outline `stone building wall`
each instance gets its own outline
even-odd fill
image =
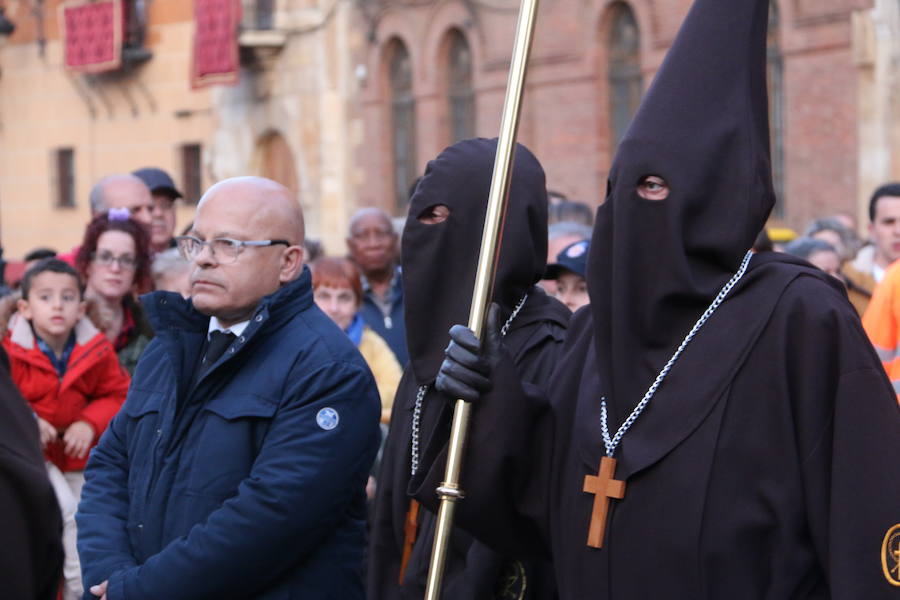
[[[611,141],[609,73],[611,14],[623,3],[633,12],[640,36],[640,67],[644,90],[650,83],[692,2],[688,0],[545,0],[540,7],[519,139],[535,152],[547,171],[548,187],[578,200],[596,205],[605,195],[606,178],[614,147]],[[869,191],[860,176],[860,127],[863,66],[858,58],[859,28],[854,23],[871,19],[870,0],[777,0],[778,28],[773,41],[783,67],[779,96],[784,115],[778,128],[783,150],[779,219],[798,229],[810,219],[839,211],[857,212]],[[390,91],[386,78],[387,49],[398,39],[407,46],[413,66],[417,124],[416,159],[419,170],[451,140],[439,124],[447,120],[448,103],[442,85],[447,67],[440,54],[441,41],[452,28],[462,32],[472,49],[477,136],[494,136],[497,132],[518,3],[513,0],[478,0],[411,3],[388,0],[363,4],[372,31],[365,61],[369,77],[362,96],[367,147],[359,149],[358,160],[368,184],[359,192],[360,202],[395,209],[392,169]]]
[[[866,223],[868,219],[866,200],[875,188],[888,181],[900,179],[900,122],[897,118],[900,114],[900,5],[892,0],[875,0],[873,8],[860,14],[855,20],[856,58],[860,68],[860,86],[858,92],[860,110],[859,121],[860,136],[858,194],[861,200],[857,212],[859,223]]]
[[[275,4],[272,26],[260,31],[253,22],[255,1],[244,1],[245,25],[240,36],[242,63],[239,84],[192,90],[189,78],[194,30],[192,0],[148,0],[146,46],[154,56],[130,72],[104,75],[80,75],[65,71],[56,17],[60,0],[47,0],[36,14],[33,1],[7,2],[7,15],[18,27],[0,53],[0,240],[8,258],[17,258],[38,245],[67,250],[77,243],[89,218],[88,196],[91,185],[103,175],[149,166],[163,167],[180,183],[183,175],[180,150],[183,144],[199,144],[202,149],[202,189],[225,177],[252,174],[271,176],[292,188],[306,211],[308,234],[322,239],[329,250],[342,253],[347,219],[355,206],[355,176],[350,149],[362,144],[361,128],[352,115],[358,84],[350,51],[362,45],[361,28],[353,25],[356,15],[352,1],[281,0]],[[55,207],[54,150],[67,147],[74,150],[75,207]],[[179,228],[189,223],[195,206],[185,202],[179,209]]]
[[[19,258],[35,246],[49,246],[65,252],[78,243],[89,218],[88,195],[93,183],[108,173],[127,172],[145,166],[159,166],[181,181],[180,147],[185,144],[200,144],[207,150],[214,123],[209,91],[191,91],[188,79],[193,31],[190,3],[183,0],[155,0],[149,3],[149,23],[146,45],[153,53],[152,59],[126,75],[78,75],[65,71],[57,19],[58,0],[46,0],[36,13],[37,3],[21,0],[7,3],[6,15],[16,24],[16,31],[0,51],[0,238],[7,258]],[[57,208],[54,151],[60,147],[74,150],[75,207]],[[182,204],[178,216],[179,227],[189,222],[194,207]],[[209,185],[214,178],[207,168],[203,170],[203,185]]]

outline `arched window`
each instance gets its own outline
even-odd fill
[[[257,143],[257,170],[260,175],[280,183],[295,193],[299,192],[298,180],[295,159],[289,144],[282,134],[276,131],[268,131]]]
[[[415,100],[413,95],[411,62],[408,51],[402,42],[395,40],[391,45],[388,54],[388,64],[390,92],[390,114],[394,186],[395,206],[401,211],[405,211],[408,200],[408,189],[417,176],[415,144],[416,133],[415,110]]]
[[[640,54],[640,32],[632,10],[626,3],[617,3],[612,8],[608,53],[609,110],[611,147],[615,148],[622,139],[639,104],[643,90]]]
[[[780,15],[777,0],[773,0],[770,4],[767,49],[767,76],[769,103],[771,156],[774,189],[777,200],[773,213],[777,216],[784,217],[784,205],[783,200],[785,172],[784,165],[784,101],[783,78],[783,57],[780,46]]]
[[[474,92],[472,84],[472,58],[470,48],[465,38],[459,31],[454,29],[448,34],[447,73],[448,78],[447,87],[449,106],[451,143],[474,137],[475,133],[475,121]]]

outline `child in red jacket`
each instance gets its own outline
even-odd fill
[[[57,467],[71,490],[56,490],[66,518],[67,504],[77,503],[83,483],[83,471],[89,452],[125,400],[130,378],[120,366],[114,348],[106,338],[85,316],[83,289],[77,273],[71,266],[55,258],[40,261],[25,273],[21,284],[22,296],[3,343],[10,359],[13,380],[36,415],[42,444],[51,474]],[[78,558],[71,548],[66,547],[67,563]],[[65,531],[64,537],[74,539],[74,520],[70,531]],[[67,583],[71,576],[66,572]]]

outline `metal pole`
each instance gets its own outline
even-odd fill
[[[488,306],[491,298],[496,264],[498,259],[507,202],[528,61],[530,53],[539,0],[522,0],[518,20],[492,178],[468,326],[481,339]],[[439,600],[440,596],[447,550],[456,502],[465,495],[458,485],[470,417],[470,404],[458,399],[455,405],[445,477],[437,492],[441,499],[425,595],[426,600]]]

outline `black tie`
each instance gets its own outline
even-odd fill
[[[224,353],[232,343],[236,337],[233,333],[215,330],[210,333],[209,343],[202,365],[204,371],[214,364]]]

